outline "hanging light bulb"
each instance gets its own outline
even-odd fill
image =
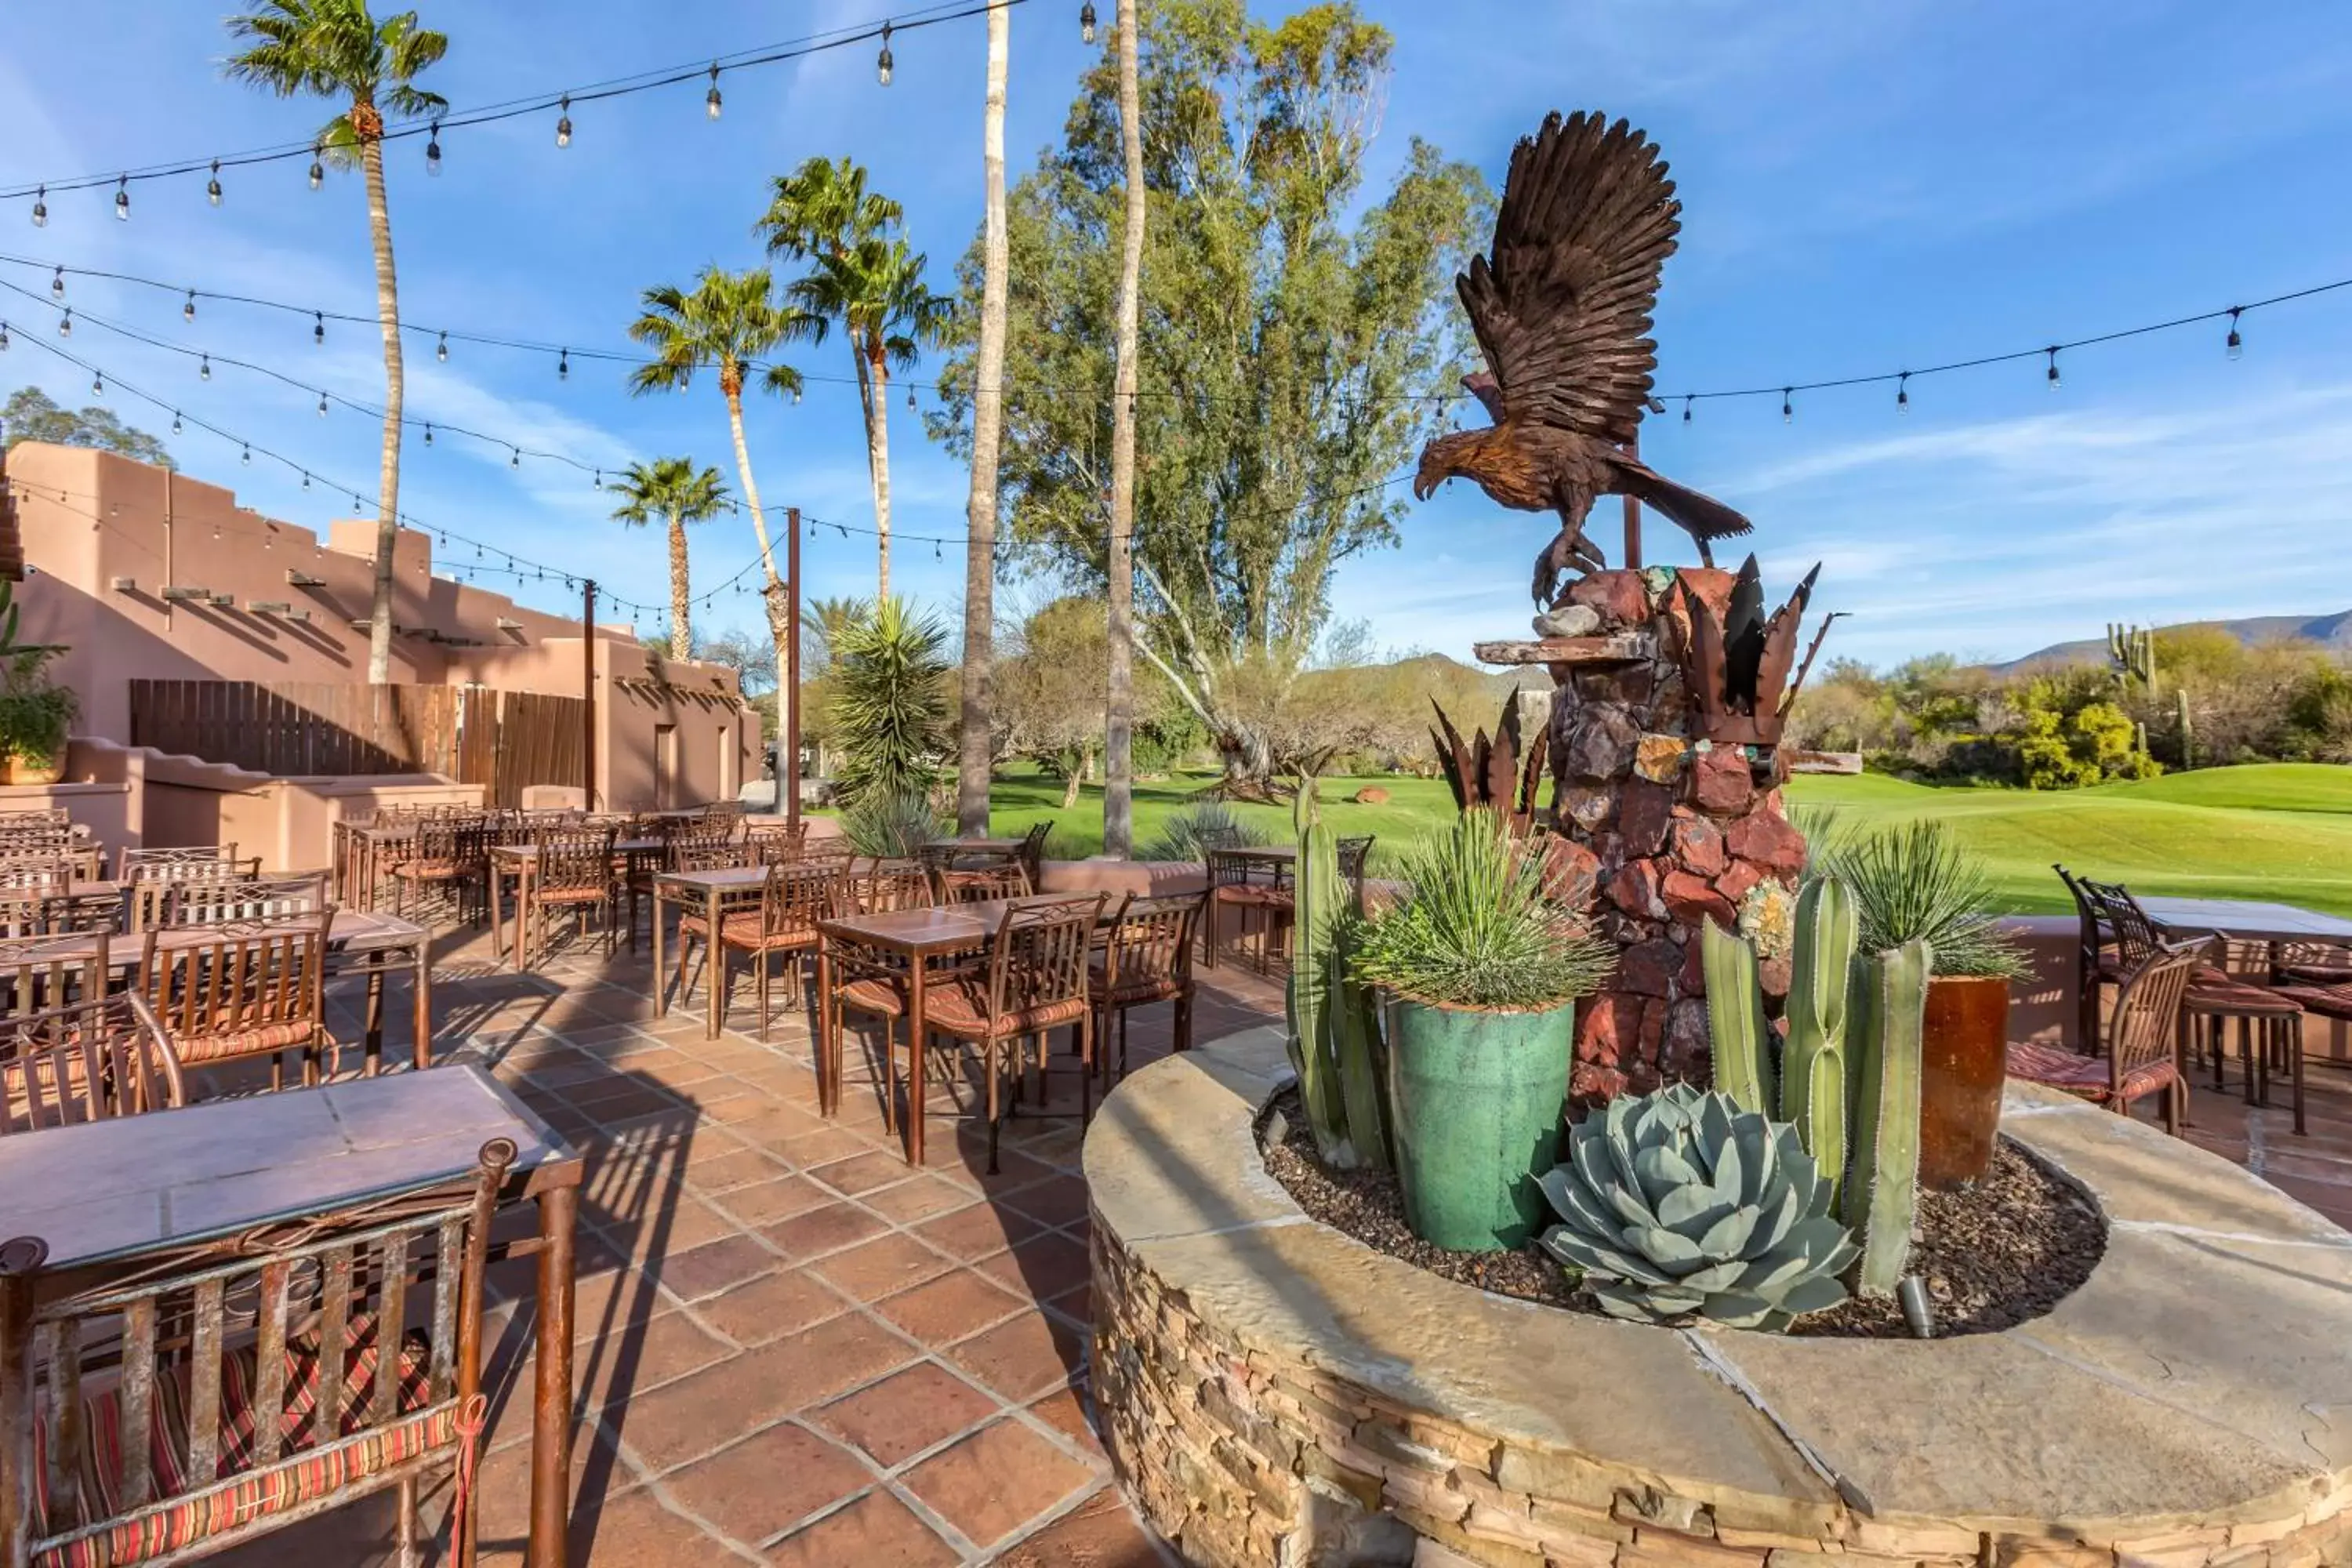
[[[934,540],[934,548],[935,560],[941,560],[943,556],[940,541]]]
[[[1694,397],[1686,395],[1685,407],[1682,417],[1684,423],[1687,425],[1693,422],[1693,412]]]
[[[5,320],[0,321],[0,352],[5,352],[9,346],[9,339]]]
[[[36,199],[31,210],[31,218],[35,227],[45,227],[47,221],[47,210],[46,205],[46,186],[37,187]]]
[[[434,445],[434,432],[432,425],[428,423],[425,426],[425,445],[429,447]]]
[[[311,477],[306,469],[302,475],[301,488],[307,491],[311,488]]]
[[[119,177],[117,193],[114,201],[115,215],[119,220],[127,222],[131,215],[131,205],[127,188],[127,175]]]
[[[1899,374],[1897,396],[1895,403],[1897,415],[1906,415],[1909,411],[1909,400],[1907,395],[1907,383],[1910,373],[1905,372]]]
[[[877,64],[877,79],[879,85],[886,88],[891,85],[894,69],[894,58],[889,45],[892,25],[885,20],[880,30],[881,45]]]
[[[314,142],[314,156],[308,172],[308,183],[310,189],[316,192],[323,186],[322,143]]]
[[[706,98],[707,117],[715,121],[722,116],[722,100],[719,81],[720,68],[714,62],[709,68],[710,86]]]
[[[192,289],[188,293],[183,308],[184,321],[194,323],[196,313],[195,294]]]
[[[907,395],[907,405],[910,412],[918,407],[916,394],[914,389],[910,384]]]
[[[510,447],[510,468],[519,469],[520,464],[520,447]]]
[[[792,389],[791,401],[793,405],[797,405],[802,402],[803,391],[800,385],[795,384]]]
[[[209,363],[208,354],[200,355],[200,363],[199,374],[201,381],[209,382],[212,378],[212,372]]]
[[[1097,34],[1096,8],[1089,0],[1082,5],[1079,16],[1082,44],[1090,45],[1096,44]]]
[[[602,491],[601,469],[597,469],[594,474],[592,488]]]
[[[569,147],[572,140],[572,127],[568,112],[569,100],[567,93],[560,100],[561,112],[555,133],[555,143],[560,148]]]
[[[568,355],[568,349],[560,350],[558,370],[559,380],[568,381],[569,373]]]
[[[2242,307],[2231,307],[2229,311],[2231,324],[2225,342],[2225,354],[2228,359],[2234,362],[2242,358],[2243,345],[2240,329],[2240,321]]]
[[[447,335],[445,330],[438,334],[436,354],[438,362],[446,363],[448,359]]]
[[[314,311],[314,345],[323,346],[325,334],[322,311]]]
[[[58,324],[58,333],[60,337],[69,339],[72,334],[72,310],[68,306],[63,312]]]
[[[102,377],[102,373],[94,373],[92,386],[92,395],[102,396],[106,394]]]
[[[209,204],[216,207],[222,205],[224,192],[219,177],[220,165],[217,159],[211,162],[211,175],[206,189]]]
[[[66,293],[66,284],[63,265],[58,265],[54,273],[50,290],[54,299],[62,300]]]
[[[2051,391],[2055,392],[2061,389],[2062,378],[2056,357],[2059,350],[2055,345],[2045,350],[2047,357],[2046,384]]]
[[[436,120],[431,122],[425,153],[426,174],[430,176],[438,176],[442,172],[442,153],[437,135],[440,121]]]
[[[181,416],[175,409],[172,429],[172,433],[176,436],[183,433],[183,423]]]
[[[1793,423],[1793,406],[1791,398],[1792,387],[1783,387],[1783,404],[1782,412],[1784,423]]]
[[[249,467],[251,463],[251,449],[249,444],[244,444],[241,455],[241,464]],[[215,534],[217,538],[217,530]]]
[[[317,413],[320,417],[323,418],[327,416],[329,410],[328,397],[325,393],[321,391],[317,406]]]

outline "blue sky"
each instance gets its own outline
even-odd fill
[[[1674,163],[1686,212],[1659,310],[1662,395],[1874,373],[2090,335],[2352,276],[2352,10],[2311,2],[2271,6],[1664,3],[1402,5],[1367,3],[1399,36],[1375,181],[1417,133],[1499,175],[1511,142],[1551,108],[1600,107],[1649,127]],[[2243,360],[2227,363],[2218,324],[2067,354],[2055,395],[2039,360],[1916,381],[1905,418],[1884,386],[1802,395],[1787,425],[1774,395],[1653,419],[1644,456],[1750,514],[1770,580],[1824,562],[1821,603],[1853,613],[1833,646],[1879,662],[1933,648],[2005,658],[2119,620],[2339,610],[2352,601],[2340,549],[2352,501],[2352,289],[2245,317]],[[551,115],[445,133],[446,174],[427,182],[417,142],[394,151],[390,180],[404,313],[412,321],[614,349],[644,285],[760,259],[751,230],[769,177],[811,154],[853,153],[906,208],[941,282],[978,224],[983,26],[976,18],[900,37],[893,88],[875,85],[870,45],[727,77],[725,117],[706,121],[700,83],[576,110],[573,145],[556,149]],[[85,0],[13,7],[0,55],[0,186],[300,139],[326,116],[220,80],[222,4]],[[52,195],[47,228],[0,210],[0,252],[361,312],[373,305],[362,189],[352,175],[309,192],[299,162],[226,174],[223,207],[206,205],[201,176],[133,186],[133,221],[113,222],[109,190]],[[788,4],[437,3],[422,9],[454,42],[430,82],[464,108],[879,20],[887,0]],[[410,413],[598,463],[687,451],[732,475],[717,389],[633,400],[611,366],[463,346],[445,366],[411,346]],[[1348,563],[1335,584],[1335,613],[1370,620],[1376,645],[1449,652],[1525,626],[1527,563],[1550,531],[1458,485],[1405,517],[1402,547]],[[665,571],[658,541],[620,530],[584,474],[457,441],[410,442],[403,510],[659,602]],[[108,370],[373,496],[375,423],[346,410],[320,420],[313,395],[225,369],[202,384],[184,360],[82,327],[70,345]],[[164,295],[77,280],[77,310],[373,402],[382,367],[369,328],[333,326],[322,350],[297,318],[210,304],[190,326]],[[854,392],[838,379],[749,411],[763,499],[854,524],[872,521]],[[1015,179],[1058,132],[1085,59],[1072,0],[1033,0],[1013,12],[1008,149]],[[898,404],[893,416],[898,529],[960,536],[967,477]],[[193,430],[174,447],[185,468],[282,519],[323,527],[335,500]],[[54,333],[54,310],[0,291],[19,349],[0,362],[0,389],[33,380],[72,405],[90,401],[88,378],[20,340]],[[893,555],[896,584],[951,611],[961,598],[957,550],[906,542]],[[812,595],[871,589],[872,541],[820,534],[807,560]],[[698,589],[733,575],[753,554],[747,525],[727,519],[696,538]],[[812,375],[847,375],[839,341],[798,356]],[[718,602],[712,629],[757,622],[748,597]],[[159,432],[170,416],[117,393],[118,411]],[[45,275],[0,264],[0,278],[45,294]]]

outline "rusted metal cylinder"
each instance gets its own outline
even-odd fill
[[[2010,987],[2005,978],[1938,977],[1930,982],[1926,1001],[1921,1100],[1919,1180],[1927,1188],[1946,1191],[1988,1173],[1998,1130],[2004,1078]]]

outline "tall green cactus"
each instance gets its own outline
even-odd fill
[[[1702,954],[1713,1056],[1715,1087],[1728,1095],[1741,1110],[1769,1117],[1777,1112],[1775,1069],[1769,1043],[1770,1032],[1763,1009],[1756,954],[1749,944],[1715,921],[1706,921],[1701,930]]]
[[[1360,912],[1358,899],[1339,872],[1334,837],[1321,818],[1313,780],[1302,779],[1294,810],[1298,851],[1294,868],[1294,922],[1292,972],[1287,987],[1288,1049],[1311,1130],[1324,1163],[1337,1168],[1387,1168],[1389,1162],[1380,1078],[1376,1063],[1377,1023],[1370,993],[1349,973],[1349,949]]]
[[[1849,975],[1859,944],[1859,914],[1850,892],[1833,878],[1815,877],[1801,889],[1796,907],[1780,1118],[1793,1124],[1834,1198],[1843,1182],[1848,1152],[1849,1094]]]
[[[1858,960],[1854,967],[1854,1034],[1862,1072],[1856,1102],[1853,1174],[1842,1200],[1841,1217],[1863,1239],[1863,1253],[1855,1268],[1854,1287],[1858,1295],[1885,1296],[1894,1292],[1907,1258],[1916,1205],[1925,1002],[1931,965],[1927,945],[1916,938],[1902,947]]]

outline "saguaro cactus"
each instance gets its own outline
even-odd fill
[[[1927,943],[1916,939],[1899,948],[1855,961],[1854,972],[1856,1052],[1862,1071],[1856,1101],[1853,1171],[1841,1203],[1841,1216],[1864,1242],[1853,1282],[1857,1294],[1881,1296],[1892,1294],[1904,1272],[1916,1206],[1924,1013],[1930,963]]]
[[[1347,959],[1360,897],[1339,872],[1335,838],[1320,816],[1313,780],[1302,780],[1293,812],[1299,849],[1294,869],[1295,923],[1292,971],[1287,988],[1288,1048],[1313,1135],[1325,1163],[1337,1168],[1386,1168],[1389,1163],[1379,1075],[1375,1059],[1377,1021],[1367,989],[1350,976]]]
[[[1787,1006],[1788,1034],[1781,1080],[1781,1120],[1793,1123],[1833,1195],[1841,1189],[1846,1166],[1849,1107],[1849,975],[1859,943],[1859,915],[1850,893],[1835,879],[1817,876],[1801,889],[1796,908],[1790,986]]]
[[[1744,1110],[1769,1117],[1778,1111],[1776,1072],[1769,1044],[1770,1031],[1763,1011],[1757,958],[1752,946],[1712,920],[1702,924],[1701,943],[1713,1054],[1715,1085]]]

